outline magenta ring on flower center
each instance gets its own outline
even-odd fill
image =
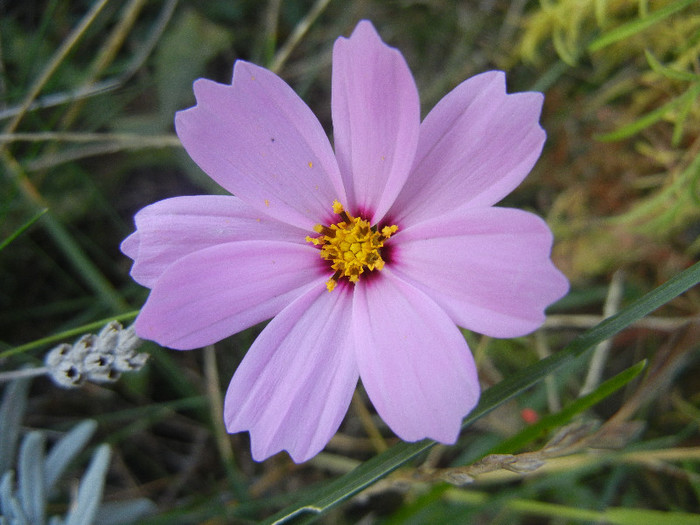
[[[337,284],[339,279],[346,278],[349,282],[356,283],[366,270],[373,271],[383,269],[385,262],[382,257],[382,249],[385,243],[398,229],[397,225],[385,226],[380,230],[375,226],[371,226],[369,221],[361,217],[354,217],[347,212],[336,199],[333,203],[333,211],[341,220],[328,226],[316,225],[313,229],[321,235],[317,237],[306,236],[306,241],[320,247],[320,257],[329,262],[330,268],[335,272],[326,284],[328,291],[332,291]]]

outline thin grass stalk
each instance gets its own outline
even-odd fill
[[[117,24],[102,47],[90,68],[88,75],[79,89],[88,89],[92,86],[103,71],[111,64],[120,48],[121,48],[127,36],[145,3],[145,0],[131,0],[131,2],[124,8]],[[60,129],[68,129],[77,117],[86,100],[84,99],[76,99],[71,104],[67,111],[63,116],[59,124]]]
[[[583,385],[579,393],[579,398],[593,391],[600,383],[603,372],[612,343],[612,339],[607,339],[596,346],[591,359],[587,375]],[[617,313],[620,307],[622,299],[624,284],[624,275],[619,269],[613,275],[606,300],[604,305],[603,316],[607,318]]]
[[[20,105],[7,108],[0,110],[0,120],[11,118],[30,110],[53,107],[68,103],[73,100],[85,98],[108,93],[124,85],[143,65],[160,39],[174,13],[178,0],[168,0],[164,5],[148,36],[139,47],[137,51],[122,73],[106,80],[97,82],[85,89],[77,89],[73,91],[50,94],[31,102],[28,108],[24,108]]]
[[[122,312],[128,309],[128,305],[112,285],[89,258],[63,225],[49,210],[41,224],[67,258],[88,287],[99,297],[102,302],[115,312]],[[16,186],[34,214],[50,207],[28,178],[20,165],[6,149],[0,153],[11,180]]]
[[[61,45],[55,53],[48,65],[46,66],[39,77],[30,88],[22,103],[18,112],[5,128],[4,133],[8,134],[13,132],[17,127],[26,113],[45,85],[75,45],[85,33],[89,26],[93,23],[97,16],[107,4],[110,0],[100,0],[94,4],[78,25]],[[0,151],[4,148],[0,143]]]
[[[317,0],[307,14],[296,26],[281,48],[277,52],[274,56],[268,68],[275,73],[279,72],[294,49],[301,41],[308,31],[311,26],[327,7],[331,0]]]

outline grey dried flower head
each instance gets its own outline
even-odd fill
[[[67,344],[61,344],[48,352],[45,358],[45,364],[48,369],[48,373],[53,380],[59,385],[68,388],[78,387],[84,383],[86,376],[83,364],[80,359],[76,360],[74,357],[82,352],[74,352],[75,346]]]
[[[73,345],[63,344],[57,346],[47,353],[45,361],[49,376],[60,386],[71,388],[80,386],[87,380],[100,383],[117,381],[122,372],[139,371],[148,360],[148,354],[136,352],[137,347],[141,344],[141,340],[137,337],[132,327],[124,329],[121,324],[116,321],[111,321],[97,335],[87,334],[79,338]]]

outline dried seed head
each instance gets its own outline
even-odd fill
[[[148,354],[136,352],[136,348],[140,345],[141,341],[136,335],[132,326],[124,330],[119,322],[111,321],[97,335],[87,334],[81,337],[72,345],[64,343],[55,347],[46,354],[45,361],[49,376],[60,386],[72,388],[82,385],[86,380],[101,383],[116,381],[123,372],[140,370],[148,360]]]

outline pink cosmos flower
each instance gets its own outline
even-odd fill
[[[200,79],[193,85],[198,105],[176,114],[176,130],[189,155],[214,180],[235,196],[196,196],[167,199],[144,208],[135,217],[137,230],[122,243],[122,251],[134,260],[131,276],[152,290],[134,325],[139,336],[178,350],[206,346],[272,317],[237,369],[226,394],[224,416],[228,432],[250,431],[253,458],[259,461],[284,449],[299,463],[318,453],[336,432],[348,407],[359,377],[379,415],[397,435],[408,442],[428,437],[447,444],[456,442],[462,420],[476,405],[480,392],[474,360],[457,325],[494,337],[516,337],[533,331],[544,321],[544,307],[566,294],[568,282],[550,261],[552,235],[546,224],[532,213],[492,206],[522,182],[540,154],[546,136],[538,123],[543,97],[538,93],[506,94],[504,73],[494,70],[466,80],[443,98],[421,123],[417,88],[402,54],[383,43],[370,22],[361,21],[349,38],[339,38],[333,48],[332,111],[335,154],[319,121],[288,85],[268,70],[237,60],[231,86]]]

